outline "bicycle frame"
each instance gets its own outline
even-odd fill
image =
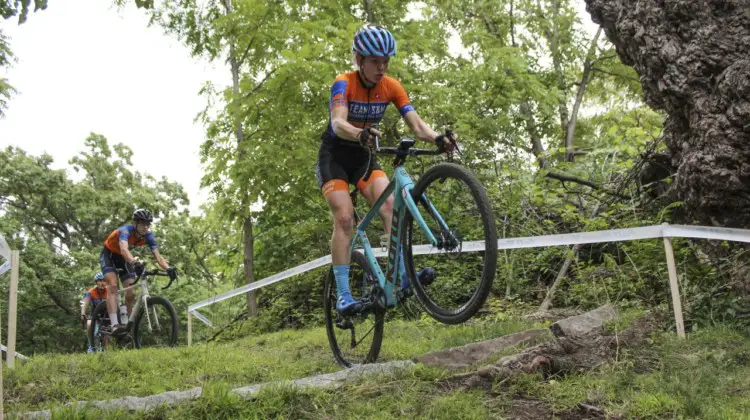
[[[150,296],[148,285],[147,276],[143,276],[138,283],[122,289],[118,291],[117,300],[117,307],[121,306],[121,297],[127,290],[139,287],[141,290],[137,292],[134,305],[128,319],[128,328],[130,328],[133,324],[135,316],[141,309],[142,306],[145,312],[148,330],[150,333],[152,330],[151,318],[148,311],[147,300]],[[155,316],[155,325],[159,327],[158,317]]]
[[[397,304],[396,283],[398,269],[402,254],[400,245],[405,228],[404,223],[406,211],[408,211],[426,236],[430,244],[438,247],[438,241],[417,208],[417,204],[412,197],[414,182],[402,165],[400,165],[395,167],[394,173],[389,184],[370,210],[359,223],[352,239],[351,250],[359,249],[356,244],[361,244],[362,250],[368,261],[377,279],[380,286],[385,291],[386,305],[391,308]],[[386,271],[387,275],[384,275],[377,261],[365,231],[371,222],[379,213],[380,208],[395,190],[400,193],[394,195],[391,231],[389,240]],[[442,229],[448,229],[447,225],[423,193],[420,200],[433,218],[438,222]]]

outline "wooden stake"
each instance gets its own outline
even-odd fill
[[[683,339],[686,338],[681,301],[678,279],[671,238],[663,237],[666,257],[667,261],[673,307],[675,317],[677,333],[679,337]]]
[[[188,310],[187,317],[187,345],[190,346],[192,345],[192,316],[190,312]]]
[[[8,333],[8,348],[6,356],[6,360],[8,368],[13,368],[15,360],[16,338],[17,314],[17,305],[18,283],[20,260],[20,251],[16,250],[11,251],[11,281],[9,294]]]
[[[4,419],[3,403],[4,405],[4,390],[2,378],[2,365],[0,362],[0,420]],[[2,323],[1,320],[1,314],[2,312],[0,308],[0,345],[1,343],[1,337],[2,339],[1,328]],[[0,353],[1,355],[1,350]],[[7,358],[7,353],[6,356]],[[1,363],[1,358],[0,361]]]

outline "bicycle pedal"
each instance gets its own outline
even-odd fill
[[[351,320],[349,319],[343,319],[339,317],[338,316],[334,324],[338,327],[337,328],[346,330],[351,329],[353,328],[353,324]]]

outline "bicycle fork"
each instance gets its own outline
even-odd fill
[[[146,323],[149,334],[155,329],[160,330],[159,320],[156,311],[156,306],[152,307],[154,311],[153,317],[154,321],[154,324],[152,324],[151,315],[149,311],[148,300],[149,296],[147,287],[144,283],[142,286],[144,289],[142,298],[142,302],[143,308],[146,318]]]

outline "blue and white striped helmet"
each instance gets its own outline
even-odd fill
[[[104,276],[102,272],[99,272],[94,276],[95,282],[102,281],[104,280]]]
[[[352,48],[353,51],[363,56],[375,56],[379,57],[388,56],[394,56],[396,53],[396,42],[392,34],[386,29],[380,26],[371,25],[367,24],[357,31],[354,37]]]

